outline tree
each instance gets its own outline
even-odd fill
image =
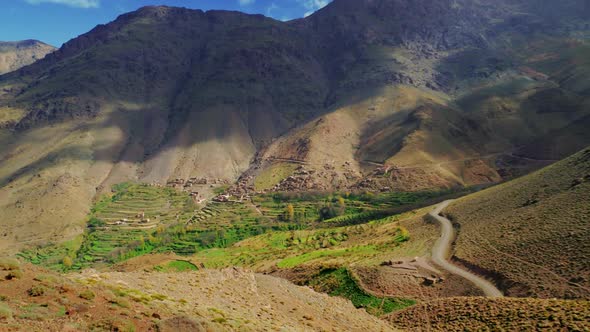
[[[141,250],[144,250],[145,248],[145,240],[143,235],[140,235],[139,240],[139,248],[140,246]]]
[[[333,218],[337,216],[337,214],[331,203],[328,203],[319,210],[320,220],[325,220]]]
[[[338,196],[338,200],[337,198],[339,208],[338,209],[339,215],[343,215],[345,212],[346,206],[344,198],[340,196]]]
[[[294,206],[292,204],[288,204],[285,211],[286,215],[286,219],[289,221],[295,220],[294,219],[294,213],[295,215]]]
[[[65,256],[62,262],[65,267],[69,269],[70,268],[72,267],[73,263],[72,258],[68,256]]]

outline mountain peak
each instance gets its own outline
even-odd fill
[[[18,41],[0,42],[0,75],[19,69],[36,61],[43,58],[48,54],[56,50],[56,48],[52,46],[37,40],[29,39]]]

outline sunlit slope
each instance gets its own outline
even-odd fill
[[[56,48],[36,40],[23,40],[25,41],[11,42],[0,42],[0,75],[13,71],[30,64],[45,57],[48,54],[56,50]]]
[[[586,149],[562,161],[529,175],[463,198],[452,204],[446,211],[460,227],[456,248],[455,257],[469,266],[473,266],[496,279],[507,295],[518,296],[573,298],[588,298],[590,290],[587,260],[590,250],[587,240],[590,234],[590,149]]]

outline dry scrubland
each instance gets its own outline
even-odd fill
[[[223,270],[205,270],[188,273],[154,273],[140,272],[118,273],[103,273],[98,276],[92,276],[90,271],[79,277],[85,280],[97,280],[96,283],[132,289],[139,289],[146,294],[161,294],[167,299],[161,302],[161,309],[173,312],[182,312],[201,321],[202,326],[210,326],[214,329],[234,331],[287,330],[363,331],[367,329],[374,331],[390,331],[394,328],[363,310],[357,309],[347,300],[318,293],[306,287],[295,286],[286,280],[270,276],[251,273],[232,268]]]
[[[578,301],[504,298],[498,299],[476,298],[449,298],[426,302],[392,314],[387,316],[387,320],[400,329],[411,331],[587,331],[590,327],[590,301]]]
[[[76,331],[85,330],[108,331],[130,331],[137,330],[146,331],[164,322],[166,317],[160,321],[151,317],[153,311],[148,304],[136,301],[127,296],[123,296],[113,288],[94,285],[81,284],[63,276],[29,264],[22,264],[15,260],[2,258],[0,262],[0,331]]]
[[[460,228],[455,256],[459,260],[495,278],[508,296],[528,296],[546,298],[590,298],[590,269],[588,257],[590,257],[590,175],[590,148],[586,149],[564,160],[524,177],[457,200],[445,211]]]
[[[283,279],[231,269],[220,271],[206,270],[189,273],[176,272],[172,273],[162,272],[100,273],[90,270],[83,273],[64,276],[27,264],[23,264],[11,259],[0,259],[0,330],[5,331],[176,331],[233,331],[288,330],[359,331],[368,328],[374,331],[393,331],[393,327],[362,310],[355,309],[348,300],[317,293],[308,288],[295,286]],[[178,264],[167,264],[171,272],[184,265]]]

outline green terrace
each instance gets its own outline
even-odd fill
[[[106,195],[95,203],[87,219],[88,227],[85,233],[72,241],[35,248],[21,252],[20,256],[34,263],[58,270],[79,269],[113,264],[130,258],[150,253],[172,252],[187,256],[219,248],[231,248],[238,242],[263,234],[275,234],[281,238],[286,232],[306,230],[323,229],[331,232],[339,227],[365,224],[442,199],[456,193],[450,192],[384,193],[375,194],[367,193],[280,193],[257,195],[246,201],[212,202],[201,208],[185,193],[174,189],[137,183],[123,183],[113,186],[111,195]],[[325,244],[343,240],[337,236],[319,241],[311,240],[318,250]],[[344,255],[337,252],[311,253],[297,259],[314,260],[317,255]],[[285,261],[281,265],[292,266],[299,264],[294,257],[295,262]],[[370,247],[355,250],[364,252],[378,249]],[[292,241],[304,241],[299,238]],[[350,248],[342,252],[351,252]]]

